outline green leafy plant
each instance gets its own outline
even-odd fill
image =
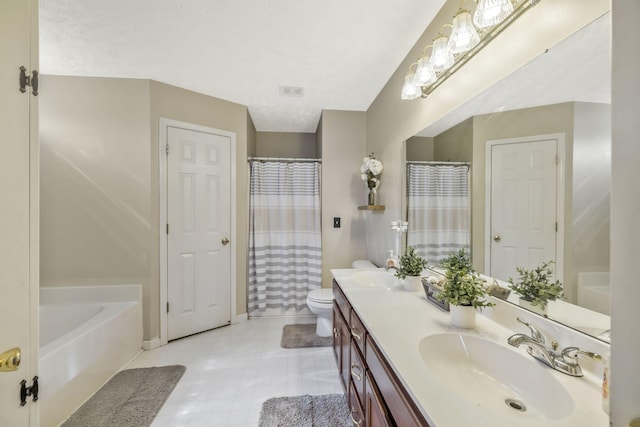
[[[551,267],[554,261],[548,261],[532,270],[528,270],[519,267],[515,269],[520,274],[516,282],[509,277],[510,288],[526,301],[530,302],[534,306],[540,306],[543,310],[547,308],[548,301],[552,301],[563,297],[563,287],[560,280],[552,281],[553,271]]]
[[[435,297],[440,301],[447,302],[451,305],[466,306],[471,306],[475,308],[492,307],[494,304],[486,300],[487,294],[483,285],[483,281],[478,274],[473,270],[471,258],[462,248],[458,253],[452,254],[440,263],[445,272],[445,276],[441,291]]]
[[[408,246],[405,254],[400,257],[400,267],[396,270],[395,276],[404,279],[408,276],[419,276],[426,267],[427,263],[427,260],[419,256],[413,247]]]

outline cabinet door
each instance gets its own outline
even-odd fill
[[[347,324],[337,304],[334,302],[333,316],[334,324],[333,350],[342,384],[346,395],[350,392],[348,388],[350,375],[350,332]]]
[[[386,427],[394,425],[390,419],[384,403],[381,398],[376,386],[368,373],[366,374],[365,389],[365,418],[367,427]]]

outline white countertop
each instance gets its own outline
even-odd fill
[[[430,335],[447,332],[478,336],[496,343],[530,358],[524,345],[517,349],[507,344],[507,338],[515,332],[481,315],[477,319],[477,328],[469,330],[450,327],[449,314],[427,301],[424,292],[409,292],[398,286],[390,289],[382,287],[362,286],[349,278],[357,269],[331,269],[332,273],[353,307],[413,399],[421,407],[423,414],[432,427],[489,426],[494,427],[507,426],[540,427],[540,418],[533,419],[525,413],[509,416],[488,410],[460,395],[429,370],[422,359],[418,349],[421,339]],[[556,420],[544,420],[544,426],[580,427],[591,426],[605,427],[609,425],[609,416],[601,409],[600,382],[593,374],[578,378],[563,374],[536,362],[533,367],[548,371],[564,386],[574,400],[573,412],[568,417]]]

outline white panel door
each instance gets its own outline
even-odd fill
[[[29,74],[37,65],[37,2],[22,0],[1,0],[0,5],[0,93],[0,145],[2,149],[0,156],[0,311],[2,318],[0,325],[0,355],[13,348],[21,348],[21,360],[17,365],[15,357],[4,356],[0,365],[0,426],[21,426],[38,425],[37,404],[29,397],[25,406],[20,406],[20,387],[23,379],[29,387],[37,373],[38,339],[37,305],[38,301],[38,215],[38,179],[37,98],[31,94],[31,87],[23,93],[19,90],[19,67],[24,66]]]
[[[557,139],[493,145],[491,149],[491,186],[490,253],[490,271],[486,274],[503,279],[517,276],[516,267],[531,269],[546,261],[556,260],[556,226],[557,150]]]
[[[230,137],[169,126],[167,135],[169,148],[167,171],[168,267],[168,340],[175,339],[221,326],[230,323],[231,309],[230,276],[230,258],[231,246],[229,242],[231,220],[230,215]]]

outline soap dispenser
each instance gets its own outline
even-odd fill
[[[393,250],[389,250],[388,253],[389,251],[388,257],[385,263],[385,267],[388,269],[389,268],[399,268],[399,263],[398,259],[395,255]]]

